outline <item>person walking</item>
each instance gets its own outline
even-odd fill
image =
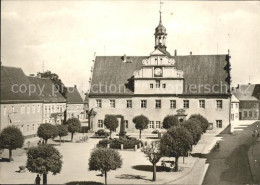
[[[41,179],[38,173],[37,176],[35,180],[35,184],[38,185],[40,185]]]

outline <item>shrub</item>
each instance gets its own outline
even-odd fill
[[[82,126],[80,130],[80,133],[89,133],[87,132],[91,129],[90,128],[89,126]]]
[[[117,149],[121,149],[121,144],[125,145],[124,146],[124,149],[134,149],[136,144],[139,149],[140,142],[143,147],[142,141],[138,140],[135,138],[125,137],[127,138],[123,138],[117,139],[119,138],[109,139],[104,139],[100,141],[99,140],[98,147],[107,147],[108,144],[110,144],[110,148]]]

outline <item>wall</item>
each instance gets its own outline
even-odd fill
[[[83,120],[84,118],[84,104],[67,104],[67,119],[70,118],[75,117],[79,119],[79,120]]]
[[[51,116],[52,113],[61,113],[61,115],[57,117],[57,121],[56,119],[57,124],[61,124],[63,119],[64,119],[64,115],[63,112],[65,111],[66,107],[66,103],[44,103],[43,106],[43,123],[48,123],[55,124],[55,120]]]
[[[256,120],[260,119],[259,117],[260,107],[259,103],[260,101],[242,101],[244,100],[240,101],[239,106],[239,113],[241,116],[241,120]],[[250,115],[252,112],[252,116]]]
[[[22,132],[24,136],[32,136],[36,134],[37,132],[38,127],[42,122],[42,103],[25,103],[21,104],[1,104],[1,130],[8,126],[13,125],[18,127]],[[12,105],[14,108],[14,113],[12,113]],[[35,108],[35,111],[32,110]],[[24,112],[22,111],[24,108]],[[26,111],[30,110],[29,111],[29,112]],[[6,113],[5,111],[6,108]],[[11,124],[10,122],[11,119]]]
[[[187,118],[193,114],[200,114],[207,118],[209,122],[213,123],[213,128],[219,130],[224,129],[229,123],[229,117],[230,111],[229,113],[230,99],[228,98],[225,99],[217,98],[212,99],[208,98],[190,98],[168,97],[146,97],[142,98],[138,97],[129,98],[129,100],[132,99],[132,108],[126,108],[126,102],[127,98],[123,98],[117,97],[116,100],[116,108],[110,108],[109,98],[102,98],[102,108],[96,108],[96,98],[89,98],[89,107],[94,109],[97,113],[93,120],[94,126],[94,131],[98,130],[97,126],[98,120],[104,120],[105,115],[108,114],[123,115],[125,120],[128,120],[129,128],[125,130],[129,132],[133,131],[137,132],[133,123],[132,120],[135,116],[142,114],[148,117],[150,121],[158,121],[162,122],[165,116],[169,114],[176,114],[176,110],[183,108],[183,100],[190,100],[189,106],[190,105],[188,109],[186,109]],[[140,102],[143,98],[147,100],[147,108],[140,108]],[[216,108],[216,100],[223,100],[223,108],[221,109]],[[170,109],[170,100],[176,100],[176,109]],[[157,109],[155,107],[155,99],[161,100],[161,108]],[[216,120],[222,120],[222,124],[223,124],[222,128],[216,128]],[[205,100],[205,108],[199,108],[199,100]],[[150,131],[155,129],[149,129]]]

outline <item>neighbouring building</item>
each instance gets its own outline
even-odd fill
[[[66,93],[67,99],[67,119],[74,117],[79,119],[81,122],[84,118],[84,103],[82,98],[76,86],[72,87],[67,87],[67,95]]]
[[[260,84],[239,84],[237,87],[232,89],[232,93],[236,96],[239,101],[239,119],[242,120],[259,120],[260,118],[260,113],[259,115],[260,109]]]
[[[1,66],[1,96],[0,98],[1,108],[0,131],[8,126],[13,125],[19,128],[26,139],[27,138],[36,136],[37,131],[38,127],[42,122],[42,109],[43,101],[38,97],[36,93],[30,90],[31,84],[29,80],[21,68]]]
[[[239,101],[234,94],[232,94],[231,101],[231,133],[233,132],[234,128],[238,123],[239,119]]]
[[[94,131],[105,128],[104,123],[105,115],[110,114],[117,115],[120,123],[124,123],[127,132],[137,132],[133,120],[134,117],[142,114],[148,117],[150,122],[148,131],[162,128],[162,123],[165,116],[170,115],[177,115],[181,121],[188,118],[193,114],[200,114],[207,118],[211,124],[210,128],[218,131],[222,130],[230,124],[230,106],[231,102],[230,85],[230,55],[196,55],[178,56],[176,49],[173,56],[167,50],[166,44],[167,36],[166,29],[162,24],[160,15],[160,21],[155,30],[155,49],[151,52],[149,56],[95,56],[94,65],[89,96],[89,110],[93,109],[97,114],[91,118],[91,126]]]
[[[29,76],[31,77],[28,77],[30,81],[36,88],[35,90],[38,96],[43,102],[43,107],[42,116],[43,118],[42,123],[60,124],[63,122],[64,118],[64,113],[66,109],[66,100],[58,91],[58,90],[53,83],[49,78],[40,78],[40,76],[35,77]]]

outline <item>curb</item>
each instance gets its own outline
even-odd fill
[[[204,164],[206,165],[203,171],[203,174],[199,183],[199,185],[202,185],[204,179],[209,166],[209,164]]]
[[[173,180],[169,181],[165,183],[162,184],[171,184],[171,183],[181,179],[182,178],[187,175],[194,169],[195,165],[199,160],[198,157],[197,159],[194,163],[192,167],[191,166],[190,170],[186,172],[186,173],[179,177]]]

